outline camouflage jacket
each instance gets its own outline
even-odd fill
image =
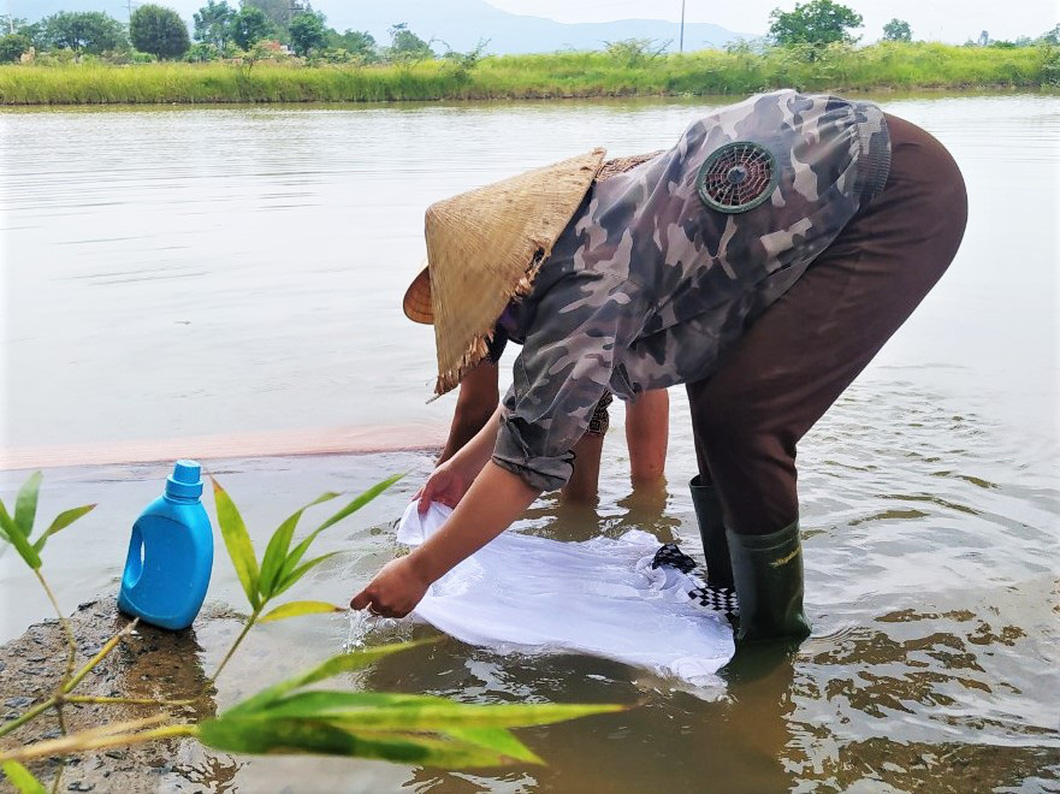
[[[513,308],[505,330],[524,347],[514,363],[513,384],[503,401],[502,424],[492,460],[543,491],[561,487],[571,475],[572,447],[585,430],[597,403],[606,389],[627,400],[646,390],[709,378],[721,353],[739,339],[757,316],[790,287],[863,205],[883,189],[889,169],[890,146],[882,110],[871,104],[784,90],[758,96],[717,111],[691,124],[674,147],[622,175],[595,183],[541,268],[529,295]],[[759,145],[751,150],[771,161],[764,173],[774,178],[756,186],[761,203],[745,211],[736,210],[739,200],[712,207],[717,190],[702,198],[700,171],[717,172],[711,156],[726,145],[739,140]]]

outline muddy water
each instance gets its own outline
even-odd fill
[[[449,641],[390,660],[371,674],[368,685],[490,702],[527,698],[638,703],[628,713],[523,733],[549,767],[457,774],[354,761],[238,760],[234,781],[241,790],[308,790],[338,790],[493,791],[892,790],[1054,790],[1059,788],[1060,592],[1057,396],[1057,240],[1060,97],[1002,97],[880,98],[887,110],[925,126],[952,149],[970,185],[971,219],[963,250],[938,288],[799,449],[811,637],[794,656],[759,677],[751,668],[705,701],[622,665],[584,657],[504,657]],[[445,422],[452,402],[422,405],[430,377],[430,335],[400,318],[396,304],[421,252],[422,206],[440,196],[600,143],[618,155],[668,145],[703,101],[395,108],[58,111],[4,114],[3,433],[8,450],[185,438],[191,455],[202,436]],[[210,465],[244,509],[259,547],[282,516],[325,489],[357,490],[393,471],[410,471],[406,481],[323,539],[322,551],[345,550],[292,595],[340,601],[394,553],[390,522],[431,465],[428,454],[219,460]],[[132,516],[155,494],[165,470],[156,464],[49,469],[40,513],[97,500],[97,511],[48,545],[46,565],[65,605],[114,589]],[[572,540],[636,526],[697,545],[685,483],[693,469],[685,402],[675,390],[668,488],[658,495],[630,496],[619,416],[609,437],[599,509],[570,511],[545,498],[517,528]],[[259,630],[222,680],[220,706],[348,643],[352,628],[342,617],[304,619]],[[0,558],[3,639],[48,613],[32,582],[7,553]],[[188,663],[212,667],[226,646],[225,632],[205,625]],[[164,787],[195,791],[210,774],[178,759],[164,777]],[[228,564],[218,563],[210,597],[239,607],[241,594]],[[8,500],[25,471],[0,473],[0,493]],[[413,632],[387,625],[368,632],[369,643]]]

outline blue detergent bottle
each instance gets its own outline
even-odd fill
[[[190,460],[178,460],[167,482],[164,494],[149,505],[134,524],[118,601],[119,610],[157,626],[177,630],[190,627],[204,600],[212,571],[213,551],[213,530],[200,498],[203,489],[200,464]]]

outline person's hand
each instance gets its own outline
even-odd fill
[[[431,502],[438,502],[454,509],[463,497],[475,479],[474,475],[459,465],[459,455],[437,467],[427,481],[414,498],[418,499],[418,510],[421,514],[427,512]]]
[[[353,610],[368,609],[371,614],[393,618],[402,618],[409,614],[424,596],[429,585],[416,570],[414,562],[410,555],[392,561],[383,567],[368,585],[351,600],[350,605]]]

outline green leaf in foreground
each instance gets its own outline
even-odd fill
[[[28,539],[31,535],[37,509],[40,485],[43,476],[41,471],[35,471],[27,480],[19,491],[16,500],[14,522],[24,537]]]
[[[337,497],[336,493],[328,492],[302,507],[286,519],[271,536],[259,568],[252,541],[237,507],[216,479],[212,478],[217,518],[229,556],[253,611],[244,628],[213,674],[211,681],[218,677],[248,632],[269,602],[291,587],[313,568],[339,552],[324,554],[299,565],[302,557],[320,533],[349,515],[374,498],[404,475],[396,475],[377,484],[355,498],[302,540],[293,551],[288,551],[301,516],[309,508]],[[302,607],[287,606],[269,612],[267,620],[275,620],[308,612]],[[325,611],[318,608],[312,608],[308,611]]]
[[[251,606],[256,610],[260,604],[258,589],[259,570],[252,543],[241,515],[229,496],[216,480],[212,480],[218,521],[223,538],[231,560]]]
[[[354,499],[324,522],[315,532],[319,532],[337,523],[363,507],[404,477],[404,473],[394,475],[372,486]]]
[[[424,644],[413,641],[334,656],[318,666],[267,689],[216,718],[195,725],[175,724],[149,727],[168,718],[164,715],[140,721],[106,726],[34,745],[7,756],[21,760],[108,747],[115,747],[178,736],[195,736],[205,745],[226,752],[256,754],[316,754],[368,758],[410,764],[450,768],[489,767],[519,763],[539,764],[543,761],[508,730],[623,710],[622,706],[607,704],[468,704],[426,695],[296,689],[340,673],[362,668],[390,654]],[[5,764],[4,770],[21,791],[42,792],[21,765]]]
[[[453,739],[458,739],[470,744],[489,747],[503,756],[512,760],[535,764],[544,765],[544,761],[507,730],[498,728],[450,728],[445,731],[447,736]]]
[[[34,570],[38,570],[41,566],[41,559],[36,551],[8,513],[2,502],[0,502],[0,527],[6,540],[12,544],[26,563]]]
[[[288,693],[300,687],[344,673],[365,668],[379,660],[395,653],[407,650],[433,642],[429,639],[410,642],[388,644],[368,649],[362,649],[334,656],[313,668],[263,690],[257,694],[224,712],[223,717],[242,716],[266,707]]]
[[[198,737],[205,744],[215,749],[227,752],[259,754],[290,753],[307,753],[376,759],[402,763],[452,768],[497,766],[513,762],[513,758],[502,753],[463,739],[389,733],[355,733],[334,725],[302,720],[277,720],[264,722],[235,719],[206,720],[198,726]]]
[[[46,789],[29,770],[17,761],[5,761],[0,766],[8,779],[21,794],[46,794]]]
[[[26,563],[35,571],[41,567],[40,553],[49,537],[65,528],[92,510],[96,505],[87,505],[67,510],[58,515],[34,543],[30,541],[37,512],[42,473],[38,471],[33,473],[21,487],[16,498],[15,512],[13,518],[8,512],[2,500],[0,500],[0,539],[12,544]]]
[[[199,725],[201,740],[219,750],[254,753],[299,752],[348,755],[438,766],[492,766],[516,762],[541,763],[540,759],[507,729],[554,723],[590,715],[620,711],[622,706],[606,704],[467,704],[430,696],[330,691],[312,691],[281,698],[260,709],[232,716],[231,712]]]
[[[247,753],[307,753],[354,756],[443,767],[494,766],[515,763],[541,763],[540,759],[507,729],[547,724],[590,715],[620,711],[625,707],[611,704],[471,704],[425,695],[340,691],[296,691],[303,687],[341,673],[366,667],[377,660],[424,643],[400,643],[335,656],[312,669],[269,688],[220,715],[199,725],[200,740],[218,750]]]
[[[295,601],[280,606],[270,611],[260,618],[261,622],[275,621],[310,614],[316,614],[342,612],[343,608],[326,602],[316,601]]]
[[[295,547],[284,562],[279,577],[280,582],[289,581],[292,585],[297,579],[290,579],[307,550],[321,532],[337,523],[355,512],[378,496],[403,477],[404,473],[389,477],[373,486],[358,496],[326,520]]]
[[[301,517],[307,509],[321,503],[339,497],[338,493],[328,492],[302,507],[284,521],[274,533],[269,543],[262,561],[261,570],[258,586],[259,591],[263,599],[267,600],[276,595],[274,591],[280,572],[287,557],[294,532]]]
[[[595,714],[622,710],[622,706],[573,704],[468,704],[432,696],[334,691],[313,691],[293,694],[276,701],[254,714],[247,715],[248,719],[300,718],[342,723],[345,727],[371,730],[444,731],[451,727],[513,728],[547,724]]]
[[[286,591],[305,575],[310,570],[330,558],[343,552],[339,551],[333,551],[312,559],[303,564],[294,570],[278,583],[275,589],[275,595],[279,595]]]
[[[311,569],[337,552],[321,556],[300,565],[302,558],[320,533],[357,511],[404,476],[399,474],[383,480],[356,497],[326,520],[306,537],[291,551],[290,547],[294,533],[303,514],[308,509],[337,497],[337,493],[327,492],[302,507],[286,519],[271,536],[259,568],[251,539],[239,511],[227,493],[217,481],[213,480],[217,518],[228,553],[252,608],[257,612],[271,599],[285,592]]]
[[[34,549],[39,553],[43,548],[47,539],[73,523],[94,509],[96,504],[90,504],[67,510],[59,514],[45,532],[36,541],[33,545]]]

